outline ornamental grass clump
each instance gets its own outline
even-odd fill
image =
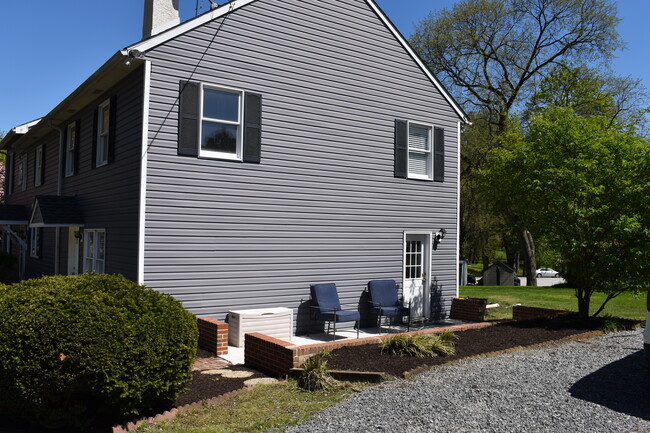
[[[439,334],[418,334],[410,335],[400,334],[389,337],[383,340],[381,344],[382,353],[420,357],[430,357],[450,355],[455,354],[455,345],[454,341],[457,337],[452,331],[445,331]]]
[[[130,281],[121,276],[90,273],[76,276],[55,276],[29,280],[0,288],[0,415],[17,417],[50,428],[63,428],[67,431],[89,431],[90,427],[106,427],[160,407],[174,400],[191,379],[191,368],[196,352],[198,333],[195,318],[175,299]]]
[[[331,354],[328,350],[322,350],[305,361],[302,366],[303,371],[299,379],[299,386],[309,391],[330,390],[336,386],[336,382],[330,374],[330,370],[327,366],[327,358],[329,358]]]

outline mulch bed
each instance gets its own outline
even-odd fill
[[[440,365],[462,359],[487,353],[507,350],[522,346],[529,346],[562,339],[594,330],[601,329],[603,319],[580,319],[575,316],[565,316],[552,319],[539,319],[515,323],[511,322],[496,325],[486,328],[457,332],[456,349],[456,354],[452,356],[432,357],[419,358],[415,357],[394,355],[382,353],[379,344],[343,347],[332,351],[331,357],[328,361],[328,367],[333,370],[343,370],[383,372],[396,377],[404,377],[405,373],[425,367]],[[629,321],[625,325],[632,326],[637,322]]]
[[[192,379],[186,391],[181,394],[174,402],[173,406],[178,407],[197,402],[209,399],[237,390],[242,389],[246,380],[252,379],[270,377],[262,373],[242,366],[229,366],[228,369],[235,371],[247,371],[254,374],[246,378],[225,378],[218,375],[207,375],[197,371],[192,371]],[[197,358],[205,358],[214,357],[215,355],[209,352],[199,349],[197,353]]]

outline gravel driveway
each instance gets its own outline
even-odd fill
[[[398,380],[370,388],[327,410],[307,424],[290,428],[288,432],[455,432],[650,432],[650,382],[642,349],[642,335],[640,330],[620,332],[548,348],[531,350],[462,362],[437,369],[406,380]]]

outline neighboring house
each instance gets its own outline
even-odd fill
[[[144,40],[115,53],[100,69],[40,121],[12,130],[0,143],[8,158],[6,205],[0,211],[0,222],[11,236],[5,247],[23,258],[24,277],[93,271],[119,274],[177,298],[195,314],[223,319],[229,310],[281,306],[297,309],[309,296],[309,283],[336,282],[344,305],[358,302],[369,279],[399,280],[417,315],[448,314],[451,298],[457,295],[459,134],[467,116],[422,63],[373,0],[235,0],[180,25],[172,0],[148,1]],[[433,239],[444,228],[448,235],[433,249]]]
[[[484,286],[515,286],[515,274],[514,270],[505,264],[498,261],[483,271],[483,277],[482,281]]]

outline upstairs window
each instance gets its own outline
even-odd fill
[[[241,161],[247,163],[261,163],[261,135],[262,95],[195,82],[180,82],[179,128],[178,155]]]
[[[395,119],[395,143],[394,176],[396,177],[444,182],[445,163],[444,152],[445,141],[444,134],[444,129],[420,123],[412,122],[405,120]]]
[[[20,186],[21,191],[25,191],[27,188],[27,159],[26,155],[21,155],[19,159],[18,168],[17,184]]]
[[[432,177],[431,169],[432,165],[432,153],[431,149],[432,135],[432,127],[424,125],[409,122],[408,143],[408,175],[410,178],[431,179]]]
[[[107,100],[100,104],[97,111],[97,131],[95,153],[95,167],[99,167],[107,164],[108,162],[109,145],[110,123],[110,113],[111,107],[110,100]]]
[[[200,156],[228,159],[241,159],[241,152],[242,136],[241,132],[242,102],[242,92],[203,86],[202,97]]]
[[[44,150],[43,145],[37,146],[35,151],[34,182],[34,186],[38,187],[43,184],[44,178]]]
[[[76,166],[76,158],[78,143],[78,133],[77,122],[69,123],[66,129],[66,142],[64,163],[65,167],[65,172],[64,170],[65,177],[69,177],[75,174]]]

